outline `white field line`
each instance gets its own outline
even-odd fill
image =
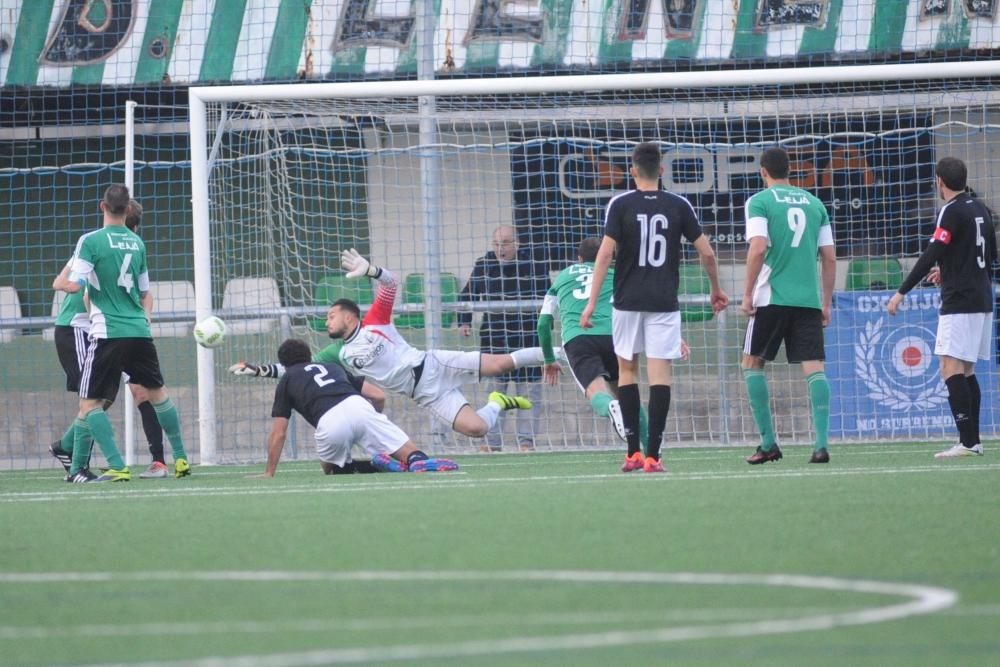
[[[662,483],[696,481],[733,481],[782,479],[823,476],[845,477],[879,475],[969,473],[991,472],[1000,469],[1000,463],[962,465],[954,461],[927,465],[873,469],[868,468],[842,469],[826,467],[809,469],[780,470],[781,464],[770,464],[766,467],[739,472],[678,473],[669,471],[664,475],[649,475],[613,473],[573,475],[545,475],[510,477],[469,478],[448,473],[421,475],[419,481],[401,473],[399,481],[377,481],[325,486],[285,484],[271,480],[256,480],[251,487],[223,488],[186,487],[174,484],[160,487],[124,488],[120,485],[68,485],[59,491],[0,493],[0,503],[48,502],[60,500],[107,500],[176,497],[260,496],[299,493],[346,493],[405,490],[424,491],[457,488],[472,488],[524,484],[581,484],[599,482],[624,483]]]
[[[174,635],[188,637],[201,635],[310,633],[383,631],[388,627],[399,630],[538,627],[543,626],[599,626],[634,623],[636,618],[675,623],[742,621],[838,613],[845,610],[821,607],[785,607],[700,608],[665,610],[631,608],[627,611],[605,611],[566,613],[481,614],[433,617],[306,618],[291,620],[201,622],[124,623],[112,625],[95,624],[47,626],[0,626],[0,640],[45,640],[76,637],[99,637],[108,638]],[[940,612],[945,615],[967,617],[1000,616],[1000,604],[960,605]]]
[[[248,667],[253,666],[282,667],[424,659],[455,658],[659,643],[725,637],[742,637],[824,630],[839,627],[878,623],[941,611],[954,605],[959,597],[954,591],[935,587],[896,583],[794,575],[743,575],[700,573],[653,573],[582,571],[525,571],[497,572],[451,571],[380,572],[376,571],[336,572],[241,571],[198,572],[140,572],[121,575],[113,573],[0,573],[0,583],[72,583],[102,581],[144,581],[159,580],[263,582],[303,581],[336,582],[394,581],[487,582],[528,582],[602,584],[761,586],[857,593],[905,598],[903,602],[838,612],[825,612],[793,618],[716,623],[637,630],[611,630],[572,634],[459,641],[450,643],[342,649],[328,649],[265,655],[215,656],[175,661],[151,661],[113,665],[142,665],[146,667]]]
[[[538,467],[540,459],[545,459],[545,463],[552,463],[550,459],[565,457],[569,463],[600,463],[619,459],[621,454],[610,449],[600,452],[566,451],[540,451],[529,453],[497,453],[486,455],[451,453],[445,455],[458,461],[463,468]],[[752,446],[737,446],[703,448],[681,447],[664,447],[662,453],[666,462],[682,461],[724,460],[728,457],[742,458],[754,451]],[[869,445],[831,445],[831,451],[838,461],[848,458],[866,456],[907,455],[933,454],[946,448],[947,443],[943,442],[932,445],[917,445],[900,449],[884,449]],[[194,467],[197,476],[243,476],[263,468],[264,463],[260,462]],[[280,474],[317,474],[319,461],[292,459],[283,462]],[[59,467],[50,468],[6,472],[26,477],[51,477],[63,475]],[[811,451],[811,445],[782,445],[782,451],[794,453]],[[984,446],[991,451],[991,443],[986,442]]]
[[[603,611],[567,613],[465,614],[458,616],[424,617],[385,617],[351,618],[335,617],[258,621],[178,622],[64,625],[55,626],[0,626],[0,640],[52,639],[70,637],[127,637],[137,635],[161,636],[166,635],[191,636],[221,634],[248,634],[302,632],[383,631],[387,628],[402,630],[520,627],[532,628],[545,625],[568,626],[602,626],[634,623],[637,618],[662,622],[705,622],[742,621],[764,617],[794,617],[806,614],[827,614],[843,612],[847,609],[812,607],[744,607],[659,610],[655,609],[630,609],[626,611]]]

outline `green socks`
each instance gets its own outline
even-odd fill
[[[602,392],[598,392],[590,399],[590,403],[595,414],[604,418],[609,418],[609,405],[614,399],[612,395]],[[648,448],[649,433],[648,416],[645,407],[640,405],[639,425],[640,435],[640,442],[644,455]]]
[[[609,405],[614,399],[611,395],[603,392],[599,392],[591,396],[590,403],[595,414],[601,417],[609,418]]]
[[[73,435],[73,443],[69,448],[63,447],[66,451],[72,452],[72,457],[70,473],[74,474],[87,467],[88,458],[90,449],[89,443],[90,439],[90,432],[85,421],[79,418],[76,418],[67,433]]]
[[[74,421],[63,435],[60,441],[60,447],[66,452],[71,453],[74,451],[75,433],[76,419]]]
[[[830,401],[830,389],[827,377],[823,371],[818,371],[807,376],[806,381],[808,386],[813,420],[816,436],[815,449],[825,449],[828,443]]]
[[[761,437],[761,446],[765,451],[770,449],[777,443],[773,425],[767,380],[763,369],[742,369],[749,399],[751,411]]]
[[[172,455],[175,462],[179,459],[187,459],[181,434],[181,428],[179,416],[176,408],[169,397],[164,402],[153,406],[156,412],[156,416],[168,438],[172,449]]]
[[[76,447],[81,445],[81,431],[88,431],[100,448],[110,468],[117,470],[125,469],[125,465],[117,446],[112,425],[105,411],[100,408],[96,408],[85,416],[85,422],[81,428],[78,426],[74,448],[74,469],[76,465],[77,455],[86,456],[87,449],[83,448],[78,452]]]

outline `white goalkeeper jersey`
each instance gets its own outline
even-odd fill
[[[422,366],[426,352],[415,348],[405,341],[392,323],[392,310],[397,289],[396,279],[388,270],[382,269],[375,301],[358,328],[346,339],[329,345],[314,356],[314,361],[338,363],[350,372],[370,379],[383,389],[404,394],[412,397],[418,376],[417,369]]]

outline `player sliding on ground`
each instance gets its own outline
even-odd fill
[[[400,428],[373,408],[360,392],[364,380],[346,373],[337,363],[313,363],[309,344],[297,339],[287,339],[278,349],[278,360],[286,370],[276,388],[272,412],[272,428],[268,438],[268,459],[263,477],[274,477],[282,452],[292,411],[297,411],[314,427],[317,452],[325,474],[377,472],[423,472],[456,470],[459,466],[448,459],[430,458],[416,446]],[[351,457],[351,447],[356,441],[372,455],[371,461],[354,461]]]
[[[417,350],[405,341],[392,323],[392,311],[398,284],[392,272],[370,263],[353,249],[341,253],[342,266],[348,278],[373,278],[379,283],[373,306],[362,320],[358,305],[349,299],[339,299],[332,304],[327,315],[327,333],[336,341],[312,357],[315,362],[334,362],[370,380],[384,389],[411,397],[421,406],[452,427],[456,432],[472,437],[483,437],[496,422],[501,410],[530,409],[533,403],[523,397],[490,392],[487,404],[478,410],[473,409],[459,389],[463,385],[478,382],[480,378],[498,376],[524,366],[544,364],[541,347],[525,348],[506,354],[494,354],[441,350]],[[262,366],[240,362],[229,369],[233,374],[278,377],[285,371],[279,363]]]

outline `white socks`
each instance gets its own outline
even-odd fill
[[[501,411],[501,406],[494,402],[488,401],[483,407],[477,410],[477,414],[482,418],[487,425],[488,430],[494,427]]]

